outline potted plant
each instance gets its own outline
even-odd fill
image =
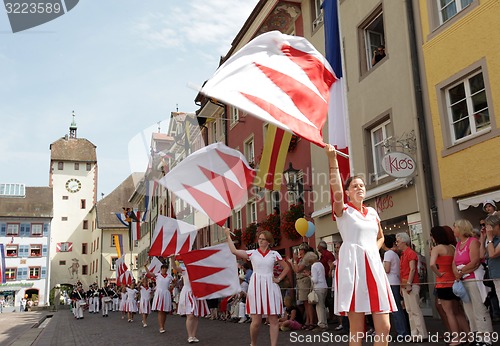
[[[243,242],[247,247],[255,242],[257,228],[257,224],[255,223],[250,223],[242,233],[242,240]]]

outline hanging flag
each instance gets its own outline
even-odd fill
[[[125,263],[125,256],[120,256],[115,262],[115,267],[117,281],[128,269],[128,267]]]
[[[149,252],[149,256],[160,256],[165,258],[177,254],[184,253],[190,251],[194,242],[197,230],[195,226],[182,221],[161,215],[159,215],[155,229],[154,228],[152,243]]]
[[[127,270],[123,274],[118,277],[117,278],[117,284],[122,285],[130,285],[132,282],[134,278],[132,272],[131,272]]]
[[[161,267],[163,264],[157,257],[153,257],[148,267],[148,270],[153,273],[156,274],[160,273],[161,269]]]
[[[120,257],[124,254],[123,247],[123,237],[120,233],[120,235],[115,235],[117,234],[113,235],[115,247],[117,252],[118,257]]]
[[[141,236],[140,234],[141,230],[141,222],[132,221],[131,224],[132,240],[135,241],[140,240]]]
[[[349,154],[349,128],[347,107],[345,79],[343,77],[343,69],[341,43],[342,42],[340,32],[338,0],[325,0],[323,3],[326,58],[332,67],[338,82],[334,83],[330,91],[330,99],[328,111],[328,115],[329,143],[335,146],[337,150],[345,154]],[[338,155],[337,158],[341,177],[345,182],[350,174],[350,163],[348,158]]]
[[[199,299],[207,299],[227,297],[237,293],[240,287],[239,283],[237,263],[236,257],[231,252],[227,243],[223,243],[214,246],[188,252],[182,255],[182,259],[186,267],[190,281],[193,294]]]
[[[291,132],[287,132],[282,129],[275,126],[276,125],[268,124],[262,156],[259,166],[259,169],[254,184],[260,187],[275,191],[280,191],[282,180],[282,175],[290,141],[292,136]]]
[[[325,146],[322,136],[322,129],[326,121],[330,88],[336,79],[328,62],[305,38],[283,34],[278,31],[271,31],[256,37],[227,60],[203,86],[201,93],[247,112],[263,120],[293,133],[321,147]]]
[[[146,193],[145,198],[145,210],[141,221],[146,221],[146,216],[149,210],[151,202],[152,196],[152,191],[153,185],[149,179],[146,179],[145,182],[145,189]]]
[[[128,218],[124,211],[121,213],[115,213],[118,219],[123,225],[128,227],[129,225]]]
[[[254,178],[255,172],[249,165],[246,159],[240,152],[221,143],[213,143],[193,153],[184,159],[158,182],[196,209],[206,215],[214,222],[222,227],[233,210],[242,208],[248,199],[248,189]]]
[[[0,274],[1,282],[2,284],[6,283],[6,276],[5,269],[6,271],[5,256],[5,249],[4,244],[0,244]]]

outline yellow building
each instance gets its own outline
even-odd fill
[[[500,146],[499,127],[500,115],[496,115],[494,110],[499,108],[500,99],[493,98],[500,93],[500,33],[498,29],[498,18],[500,18],[500,3],[495,0],[450,0],[444,6],[442,1],[415,1],[415,11],[421,19],[417,31],[422,48],[420,59],[423,83],[428,127],[428,134],[434,172],[439,219],[440,223],[451,225],[458,218],[468,218],[473,225],[479,227],[479,218],[486,216],[482,209],[484,200],[500,201],[500,179],[498,175],[500,164],[496,151]]]

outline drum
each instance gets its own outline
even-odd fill
[[[82,307],[87,305],[88,304],[84,301],[79,301],[79,305],[82,306]]]
[[[112,300],[112,298],[110,297],[105,296],[107,297],[103,297],[103,301],[106,303],[113,301]]]

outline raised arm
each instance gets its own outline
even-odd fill
[[[328,144],[325,147],[325,151],[327,155],[329,162],[329,171],[330,187],[332,195],[333,201],[333,209],[334,215],[340,217],[343,213],[344,205],[343,198],[344,194],[337,158],[336,150],[332,145]]]
[[[236,256],[242,259],[248,260],[248,254],[245,252],[247,251],[236,249],[236,248],[232,240],[231,235],[229,228],[223,227],[223,229],[225,233],[229,247],[232,253]]]
[[[175,255],[171,257],[170,258],[170,266],[171,268],[179,273],[182,273],[182,268],[176,264],[176,257]]]
[[[150,278],[156,278],[156,275],[149,270],[147,265],[144,265],[144,267],[146,271],[146,276]]]

